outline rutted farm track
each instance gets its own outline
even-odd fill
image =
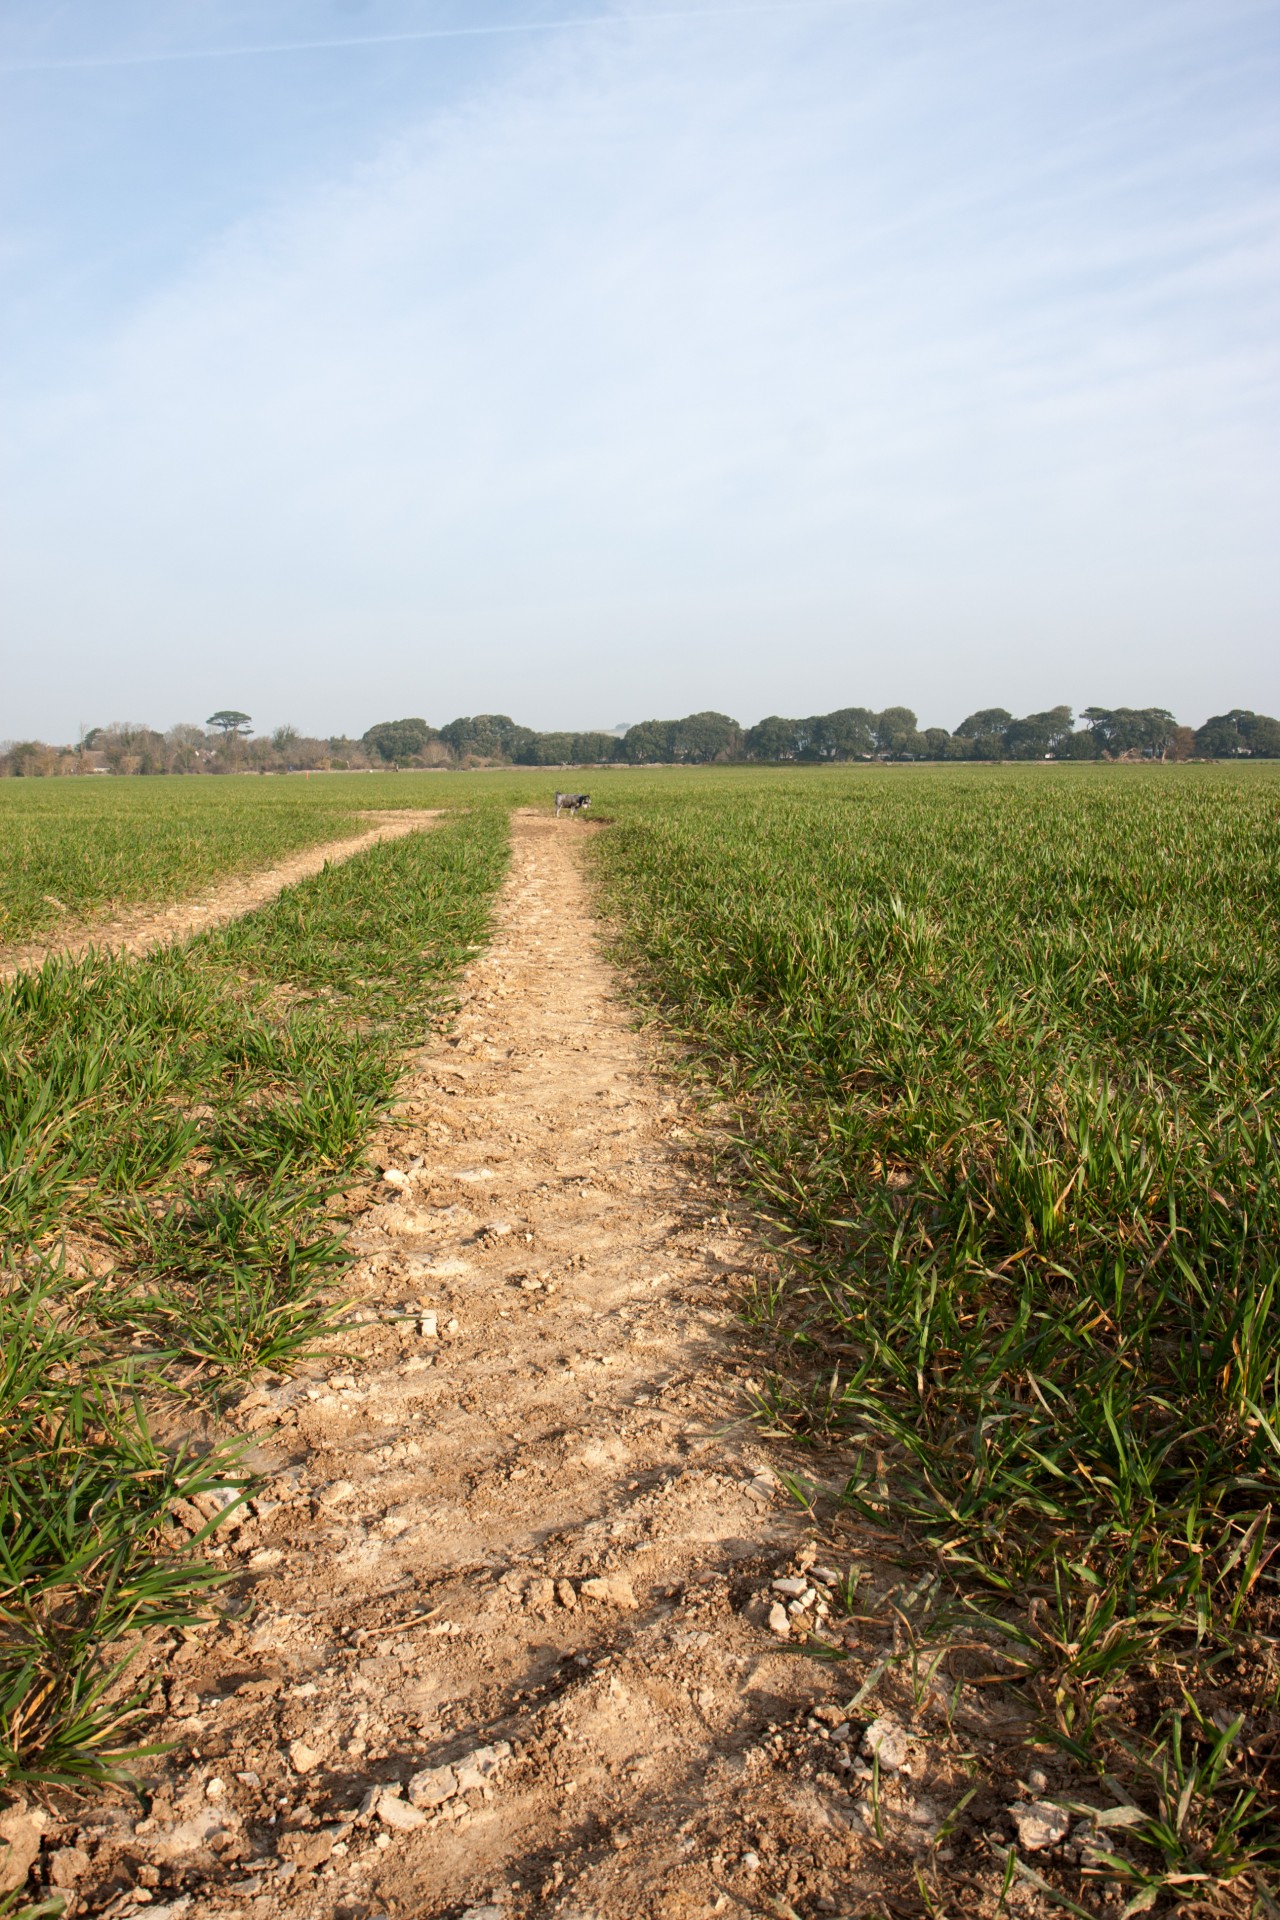
[[[76,958],[90,951],[139,954],[227,924],[274,899],[283,889],[321,871],[327,865],[337,865],[381,843],[430,827],[439,816],[439,810],[409,809],[362,815],[364,819],[378,822],[359,834],[305,848],[271,867],[228,877],[198,896],[163,907],[142,907],[85,925],[67,927],[44,940],[0,948],[0,980],[9,980],[19,973],[36,969],[51,957]]]
[[[887,1702],[911,1718],[904,1687],[844,1711],[857,1681],[900,1643],[899,1604],[911,1579],[882,1553],[890,1543],[807,1528],[746,1419],[746,1384],[763,1363],[736,1315],[751,1273],[767,1273],[770,1255],[692,1163],[681,1138],[681,1099],[656,1072],[597,947],[580,859],[583,829],[517,813],[512,867],[491,947],[469,967],[461,1014],[407,1078],[395,1124],[378,1143],[389,1177],[356,1225],[351,1289],[361,1320],[335,1358],[246,1394],[231,1421],[247,1435],[266,1489],[215,1555],[234,1573],[222,1621],[209,1630],[160,1638],[149,1654],[155,1739],[174,1743],[144,1814],[123,1794],[58,1832],[54,1872],[75,1911],[364,1920],[365,1915],[632,1917],[918,1911],[912,1862],[955,1857],[941,1826],[972,1772],[960,1763],[1005,1719],[1010,1778],[1028,1762],[1015,1725],[991,1688],[960,1739],[948,1733],[936,1691],[917,1688],[915,1726],[885,1725],[875,1807],[859,1745],[867,1721]],[[856,1653],[848,1666],[797,1659],[781,1608]],[[985,1912],[999,1862],[983,1852],[970,1861],[969,1911]],[[851,1612],[821,1574],[856,1559],[864,1585]],[[1000,1812],[986,1784],[969,1813]]]

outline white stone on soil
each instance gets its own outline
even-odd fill
[[[416,1808],[437,1808],[455,1796],[459,1790],[457,1775],[451,1766],[440,1766],[421,1770],[410,1779],[407,1790],[409,1799]]]
[[[894,1771],[903,1769],[908,1757],[908,1736],[899,1723],[889,1716],[878,1716],[867,1728],[861,1741],[861,1751],[869,1759],[878,1757],[881,1768]]]
[[[1070,1817],[1067,1812],[1049,1802],[1037,1801],[1030,1803],[1015,1803],[1008,1809],[1018,1835],[1019,1844],[1029,1851],[1039,1851],[1059,1844],[1066,1836],[1070,1827]]]
[[[587,1578],[581,1582],[580,1591],[583,1596],[601,1601],[623,1610],[637,1610],[638,1604],[630,1578],[623,1574],[609,1574]]]
[[[417,1807],[385,1791],[378,1802],[378,1816],[383,1825],[394,1831],[406,1832],[414,1830],[425,1824],[426,1815]]]
[[[508,1743],[500,1742],[476,1750],[454,1765],[459,1793],[485,1786],[509,1756],[511,1751]]]

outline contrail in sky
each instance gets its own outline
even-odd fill
[[[0,75],[156,65],[311,51],[388,46],[410,43],[507,36],[611,25],[642,25],[654,20],[681,21],[797,12],[807,5],[848,6],[855,0],[793,0],[780,6],[777,0],[760,0],[756,3],[691,9],[660,9],[639,14],[617,13],[563,18],[555,20],[499,23],[435,28],[384,34],[122,54],[0,62]]]

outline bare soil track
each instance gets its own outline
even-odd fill
[[[683,1137],[681,1099],[655,1067],[599,951],[580,857],[587,829],[520,814],[494,943],[470,968],[457,1027],[417,1061],[378,1163],[392,1172],[356,1224],[358,1327],[306,1376],[249,1391],[233,1414],[271,1483],[220,1551],[234,1574],[221,1623],[149,1649],[154,1738],[175,1742],[147,1802],[70,1811],[45,1843],[74,1911],[363,1920],[378,1915],[624,1920],[922,1912],[913,1869],[964,1844],[938,1827],[970,1782],[975,1726],[951,1734],[929,1686],[845,1711],[858,1680],[896,1641],[892,1595],[909,1584],[886,1539],[815,1532],[746,1419],[745,1383],[760,1361],[737,1315],[744,1287],[772,1258],[744,1217],[736,1222]],[[776,1608],[800,1602],[795,1624],[834,1627],[849,1607],[818,1614],[824,1560],[848,1569],[855,1548],[864,1583],[855,1619],[832,1636],[862,1650],[842,1666],[800,1657]],[[900,1718],[876,1785],[858,1744],[885,1700]],[[982,1852],[964,1876],[966,1911],[994,1912],[999,1865]],[[986,1751],[1007,1715],[990,1689],[976,1697]]]
[[[232,876],[200,896],[159,908],[144,907],[100,921],[65,928],[47,941],[0,948],[0,981],[35,969],[54,956],[76,957],[91,951],[139,954],[233,921],[269,902],[285,888],[321,871],[325,865],[340,863],[386,840],[400,838],[435,822],[439,810],[396,810],[362,817],[379,822],[361,834],[307,848],[272,867]]]

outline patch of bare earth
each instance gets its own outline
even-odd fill
[[[916,1867],[975,1915],[995,1912],[1003,1869],[988,1836],[1013,1834],[1005,1804],[1049,1790],[1048,1777],[1016,1785],[1017,1772],[1055,1764],[1019,1745],[1023,1727],[1002,1690],[893,1668],[855,1705],[861,1683],[898,1651],[918,1570],[893,1559],[892,1541],[806,1514],[778,1482],[786,1463],[745,1421],[750,1378],[763,1363],[736,1312],[752,1276],[768,1276],[772,1257],[684,1136],[682,1101],[651,1060],[596,946],[577,826],[517,815],[512,869],[492,947],[470,967],[456,1032],[419,1059],[380,1155],[389,1175],[356,1225],[354,1291],[364,1321],[329,1362],[249,1391],[234,1414],[270,1484],[224,1548],[231,1611],[218,1625],[149,1648],[155,1737],[177,1745],[153,1770],[147,1802],[68,1809],[46,1839],[47,1874],[82,1912],[275,1916],[598,1916],[598,1920],[923,1912]],[[812,1631],[845,1658],[825,1663],[797,1652]],[[1036,1908],[1039,1894],[1015,1880],[1008,1906]],[[976,1782],[978,1791],[949,1831],[946,1816]],[[833,1576],[860,1575],[852,1606]]]
[[[138,955],[232,921],[271,901],[282,889],[320,872],[327,864],[339,864],[386,840],[397,839],[434,823],[440,810],[396,810],[362,817],[376,819],[378,824],[362,833],[310,847],[271,867],[236,875],[198,896],[161,907],[147,906],[97,921],[66,927],[46,941],[0,947],[0,981],[37,968],[51,957],[79,957],[90,951]]]

